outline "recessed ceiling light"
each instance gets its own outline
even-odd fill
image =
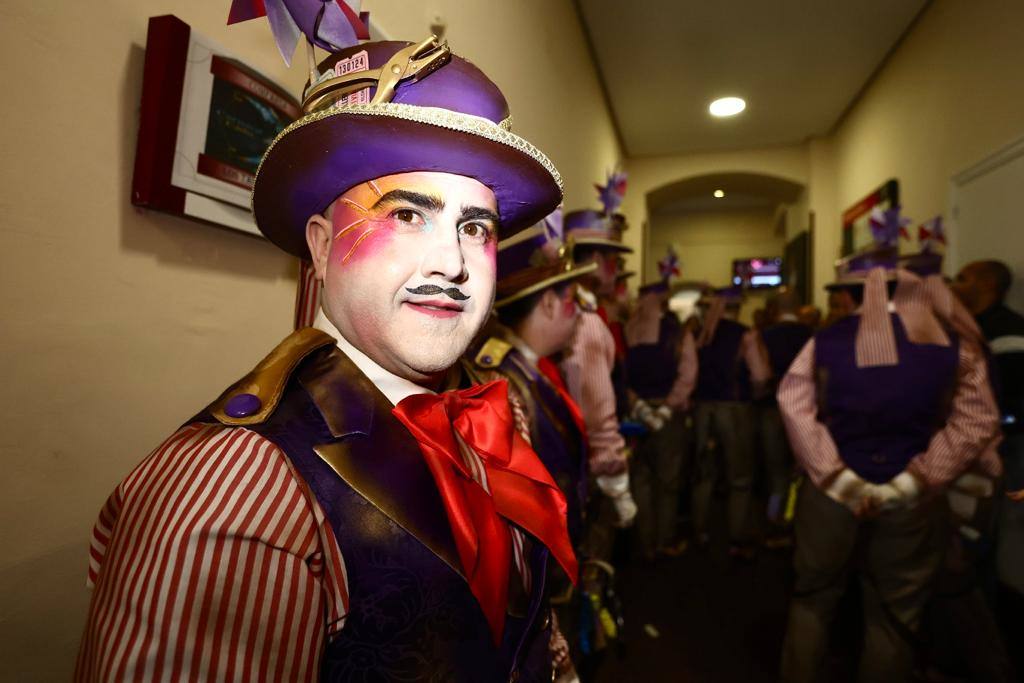
[[[736,97],[725,97],[713,101],[709,106],[709,110],[712,115],[718,117],[727,117],[732,116],[744,111],[746,104],[743,99]]]
[[[713,192],[713,196],[716,198],[724,198],[725,194],[723,190],[719,189]]]

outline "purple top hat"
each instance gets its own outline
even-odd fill
[[[556,207],[561,199],[561,178],[551,161],[533,145],[511,132],[508,105],[498,87],[470,62],[449,52],[447,46],[432,38],[417,45],[404,42],[372,42],[350,47],[328,57],[318,66],[319,78],[307,88],[304,104],[306,115],[283,130],[269,147],[257,171],[252,200],[257,226],[271,241],[289,253],[308,259],[304,228],[310,216],[324,211],[337,197],[358,184],[384,176],[415,171],[436,171],[472,177],[491,189],[496,196],[502,238],[536,223]]]
[[[638,294],[642,296],[646,294],[661,294],[669,291],[669,284],[667,280],[660,280],[642,285],[638,289]]]
[[[565,217],[565,231],[566,239],[572,238],[576,246],[596,246],[631,254],[634,250],[622,244],[622,231],[625,225],[624,219],[620,220],[595,210],[579,210],[568,213]]]
[[[560,208],[539,224],[501,242],[498,247],[497,264],[497,289],[495,307],[499,308],[531,295],[555,284],[579,277],[596,269],[597,263],[578,265],[573,261],[573,245],[571,241],[563,242],[562,214]]]
[[[713,300],[720,299],[727,305],[741,305],[744,297],[744,290],[742,286],[738,285],[732,285],[720,288],[710,288],[705,290],[698,301],[698,305],[710,305]]]

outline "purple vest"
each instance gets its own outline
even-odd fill
[[[768,355],[773,375],[776,382],[780,381],[795,358],[814,334],[813,330],[808,326],[798,322],[781,322],[763,329],[761,336]],[[765,403],[774,404],[776,401],[775,392],[771,391],[765,399]]]
[[[347,572],[351,608],[343,629],[325,648],[320,681],[508,681],[513,675],[524,681],[550,681],[549,627],[544,623],[547,549],[535,541],[529,551],[534,587],[530,596],[521,595],[517,610],[510,609],[501,645],[495,646],[488,623],[461,573],[457,550],[440,496],[415,440],[393,415],[388,401],[335,346],[312,353],[293,374],[277,408],[266,422],[248,427],[278,445],[315,495],[339,541]],[[199,421],[216,421],[208,414],[202,414]],[[519,582],[513,571],[513,587]]]
[[[626,364],[629,387],[642,399],[663,399],[669,394],[676,379],[679,360],[678,351],[683,329],[674,314],[666,314],[661,317],[658,342],[654,344],[641,344],[627,348]]]
[[[720,319],[711,342],[698,350],[699,369],[697,386],[694,395],[697,400],[708,401],[749,401],[751,397],[751,387],[749,370],[740,353],[742,339],[748,328],[734,320]]]
[[[954,336],[949,347],[909,343],[898,315],[892,316],[899,357],[899,365],[867,368],[856,368],[855,342],[860,316],[850,316],[819,332],[815,338],[815,363],[818,380],[819,420],[827,426],[845,464],[866,480],[881,484],[903,471],[914,456],[925,451],[933,434],[943,425],[955,387],[959,354],[958,341]]]

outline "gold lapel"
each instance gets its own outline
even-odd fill
[[[390,402],[341,351],[336,348],[305,366],[298,377],[319,410],[336,441],[316,446],[314,450],[346,483],[395,523],[413,536],[459,574],[463,575],[461,564],[445,509],[435,482],[423,459],[418,443],[393,414]]]

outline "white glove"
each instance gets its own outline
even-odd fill
[[[913,508],[917,503],[923,488],[916,478],[908,472],[902,472],[890,481],[880,485],[868,484],[867,496],[872,498],[879,506],[882,511],[889,511],[901,508]]]
[[[615,475],[604,475],[596,477],[596,482],[599,489],[612,500],[618,517],[616,525],[621,528],[630,526],[634,520],[637,512],[637,507],[631,495],[628,472],[623,472]]]
[[[870,484],[850,469],[846,468],[842,470],[829,486],[824,491],[830,498],[846,506],[856,513],[862,499],[868,496]]]
[[[642,400],[638,400],[634,405],[632,412],[633,418],[642,422],[654,433],[664,427],[665,422],[665,418],[660,407],[656,412],[649,404]],[[670,409],[667,414],[671,415]]]

